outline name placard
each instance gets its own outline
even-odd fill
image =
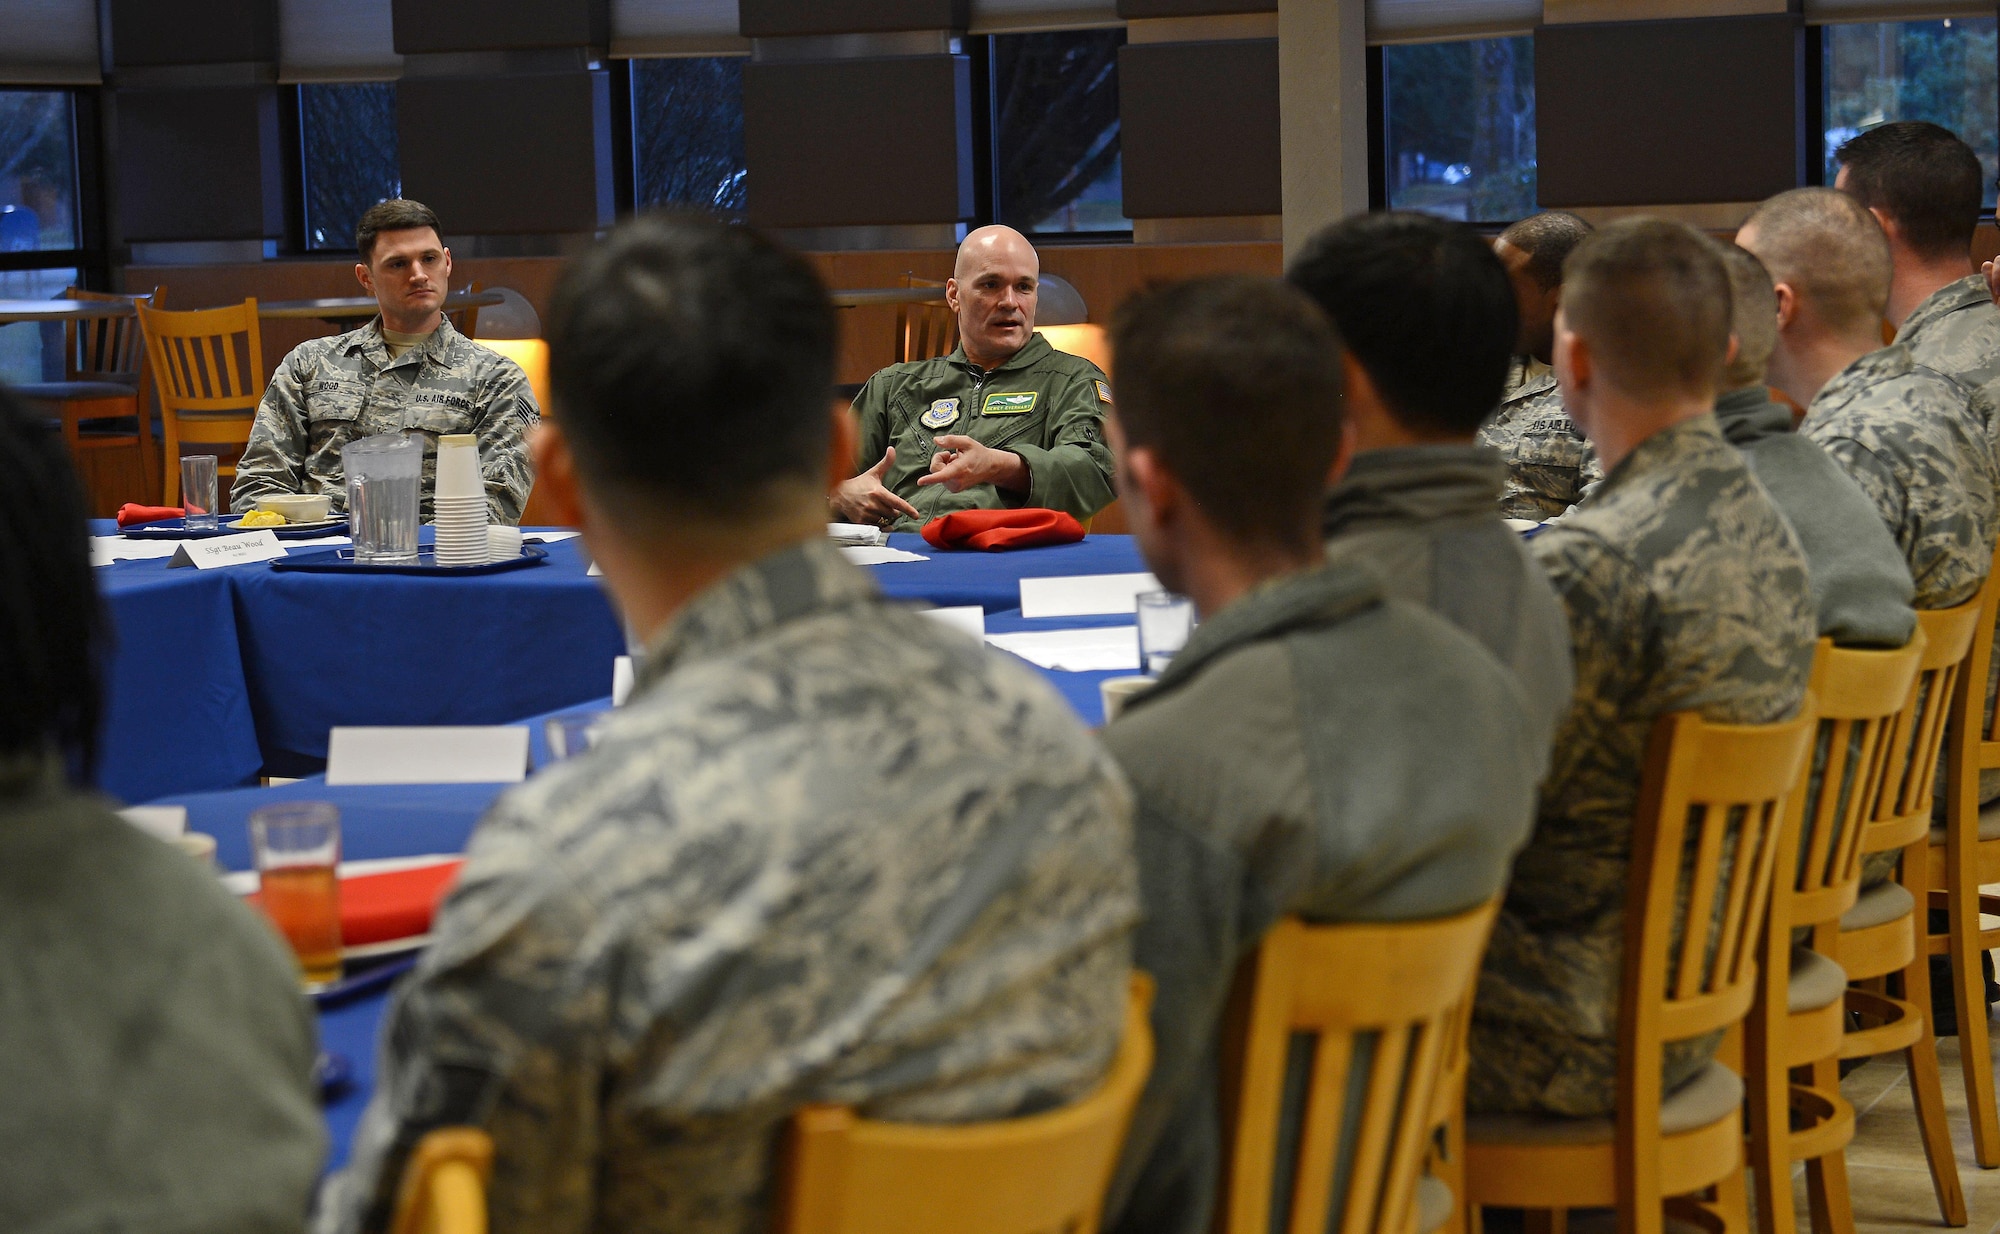
[[[288,551],[271,530],[266,529],[235,535],[182,542],[168,563],[170,568],[191,566],[198,569],[209,569],[271,560],[284,557]]]

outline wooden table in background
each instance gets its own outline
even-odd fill
[[[129,302],[108,301],[0,299],[0,324],[27,322],[90,320],[133,316],[134,310]]]

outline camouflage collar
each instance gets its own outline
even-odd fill
[[[1861,356],[1827,382],[1811,401],[1808,408],[1809,416],[1848,401],[1882,381],[1907,375],[1919,367],[1908,345],[1900,341]]]
[[[1714,414],[1703,414],[1669,426],[1655,433],[1635,446],[1606,477],[1593,495],[1599,497],[1637,476],[1677,462],[1686,457],[1716,450],[1730,450]]]
[[[1763,439],[1793,432],[1791,408],[1773,400],[1765,386],[1753,385],[1722,393],[1717,399],[1714,413],[1726,439],[1734,446],[1741,448]]]
[[[1418,445],[1365,451],[1355,456],[1346,474],[1326,497],[1322,529],[1328,538],[1371,526],[1421,524],[1459,518],[1499,519],[1498,503],[1507,475],[1506,463],[1498,451],[1474,445]]]
[[[1914,344],[1915,337],[1925,329],[1953,313],[1963,309],[1992,304],[1991,293],[1983,275],[1975,273],[1945,286],[1921,302],[1904,322],[1896,337],[1898,344]]]
[[[879,602],[881,595],[871,575],[847,561],[824,535],[778,551],[743,566],[695,596],[646,648],[643,666],[634,690],[644,690],[677,668],[724,653],[786,623],[823,612]]]
[[[1557,387],[1557,380],[1553,368],[1528,355],[1518,355],[1512,360],[1500,402],[1504,405],[1542,394]]]
[[[448,317],[441,318],[439,327],[421,343],[413,347],[400,357],[391,358],[381,331],[382,319],[379,313],[363,326],[341,337],[336,348],[343,354],[362,354],[375,364],[377,370],[420,363],[431,360],[441,365],[446,363],[446,356],[458,335]]]
[[[1032,332],[1029,340],[1008,360],[988,372],[989,376],[1025,368],[1043,359],[1053,349],[1044,336]],[[946,358],[949,362],[969,372],[982,371],[968,359],[962,343]]]

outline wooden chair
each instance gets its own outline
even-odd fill
[[[1503,1206],[1550,1212],[1549,1228],[1561,1231],[1569,1208],[1616,1207],[1620,1234],[1661,1234],[1668,1197],[1677,1214],[1713,1230],[1744,1228],[1742,1082],[1734,1071],[1717,1061],[1669,1096],[1662,1093],[1664,1044],[1729,1030],[1743,1021],[1757,992],[1757,958],[1787,801],[1801,781],[1816,724],[1810,694],[1797,719],[1766,726],[1711,725],[1692,712],[1662,715],[1650,734],[1633,834],[1623,937],[1614,1118],[1469,1117],[1466,1134],[1465,1200],[1471,1207]],[[1714,1188],[1712,1200],[1694,1196]]]
[[[237,455],[247,443],[265,384],[257,303],[253,297],[236,306],[205,310],[174,312],[136,305],[162,413],[164,442],[163,465],[163,495],[166,506],[180,505],[180,460],[183,446],[234,447]],[[236,470],[234,459],[218,462],[218,477],[234,477]],[[228,505],[228,484],[219,483],[222,508]]]
[[[1229,1234],[1264,1234],[1273,1228],[1274,1181],[1290,1179],[1279,1224],[1291,1234],[1319,1234],[1326,1230],[1402,1234],[1419,1226],[1419,1193],[1437,1102],[1464,1051],[1463,1021],[1499,902],[1495,900],[1463,914],[1430,921],[1309,926],[1287,917],[1259,943],[1234,1019],[1242,1047],[1230,1066],[1227,1162],[1218,1203],[1218,1229]],[[1297,1035],[1311,1036],[1311,1062],[1293,1160],[1280,1161],[1288,1062]]]
[[[1092,1094],[1066,1108],[1009,1121],[964,1125],[907,1125],[862,1120],[848,1107],[814,1105],[793,1116],[775,1230],[791,1234],[1094,1234],[1132,1112],[1152,1066],[1153,1043],[1148,1020],[1153,983],[1142,973],[1135,973],[1128,1000],[1123,1039],[1106,1077]]]
[[[1108,337],[1103,327],[1094,323],[1036,327],[1035,332],[1045,337],[1054,349],[1089,360],[1108,376],[1111,372],[1111,354]]]
[[[1980,772],[2000,768],[2000,712],[1990,722],[1985,715],[1997,618],[2000,614],[2000,570],[1991,570],[1978,598],[1979,614],[1968,657],[1955,683],[1945,747],[1946,826],[1931,832],[1927,850],[1905,850],[1904,870],[1914,864],[1913,851],[1924,857],[1928,870],[1927,897],[1919,895],[1918,903],[1946,910],[1949,925],[1943,934],[1930,933],[1926,916],[1927,953],[1950,957],[1960,1054],[1977,1163],[1984,1168],[2000,1167],[2000,1111],[1997,1107],[1981,953],[2000,945],[2000,928],[1984,928],[1981,914],[2000,914],[2000,897],[1980,893],[1980,885],[2000,881],[2000,803],[1981,811],[1978,784]],[[1906,997],[1917,1002],[1916,991],[1906,989]]]
[[[124,501],[154,501],[152,478],[158,474],[150,410],[146,405],[151,384],[143,380],[143,343],[136,315],[71,321],[64,322],[64,377],[61,381],[29,383],[14,387],[15,393],[36,405],[48,408],[61,423],[63,436],[87,492],[93,517],[110,517]],[[68,286],[58,298],[156,306],[163,294],[163,287],[141,295],[105,294]]]
[[[1467,1207],[1462,1201],[1465,1192],[1465,1096],[1470,1064],[1468,1044],[1475,999],[1467,997],[1453,1018],[1444,1052],[1444,1065],[1438,1082],[1431,1115],[1432,1132],[1423,1177],[1419,1180],[1416,1234],[1465,1234]]]
[[[480,305],[469,305],[462,309],[456,310],[446,315],[452,320],[455,329],[468,339],[475,339],[480,310]],[[482,290],[481,284],[475,281],[467,285],[464,290],[467,294],[476,295]]]
[[[1748,1152],[1756,1183],[1758,1229],[1764,1234],[1790,1234],[1795,1228],[1791,1163],[1807,1160],[1815,1190],[1822,1185],[1823,1159],[1842,1154],[1854,1131],[1854,1110],[1839,1093],[1837,1067],[1845,1032],[1847,975],[1837,960],[1840,919],[1858,898],[1864,836],[1891,776],[1902,773],[1908,732],[1899,724],[1913,700],[1926,637],[1921,629],[1899,650],[1844,649],[1823,638],[1817,648],[1811,687],[1818,714],[1811,781],[1790,797],[1778,846],[1779,860],[1761,951],[1757,999],[1745,1024],[1744,1051],[1749,1108]],[[1822,1083],[1796,1083],[1794,1070],[1823,1063]],[[1794,931],[1812,929],[1809,945],[1794,946]],[[1832,1211],[1845,1211],[1844,1189]]]
[[[490,1176],[493,1153],[493,1141],[485,1132],[469,1127],[447,1127],[430,1132],[419,1141],[402,1175],[391,1234],[485,1234],[488,1225],[485,1189]]]
[[[897,306],[895,363],[948,356],[958,345],[959,337],[957,314],[941,299],[933,303],[902,304]],[[944,281],[922,279],[906,273],[903,284],[911,288],[944,288]]]

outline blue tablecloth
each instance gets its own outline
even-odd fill
[[[897,598],[923,601],[940,606],[977,605],[990,613],[1019,608],[1019,579],[1029,577],[1130,573],[1146,569],[1130,536],[1092,536],[1074,544],[997,553],[937,550],[915,534],[893,534],[889,546],[926,555],[928,562],[897,563],[874,568],[884,593]]]

